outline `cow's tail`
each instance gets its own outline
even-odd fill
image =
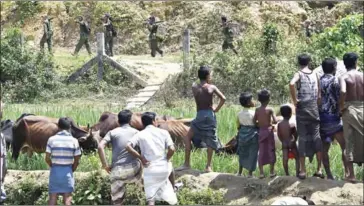
[[[18,159],[19,155],[21,149],[24,144],[28,134],[28,127],[24,119],[21,119],[20,121],[14,124],[13,128],[13,132],[12,151],[12,157],[15,161]]]

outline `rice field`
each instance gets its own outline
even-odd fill
[[[102,112],[106,111],[117,112],[122,110],[123,106],[107,103],[102,103],[79,100],[75,102],[46,103],[38,104],[7,104],[4,109],[4,114],[3,119],[10,119],[15,120],[23,113],[29,113],[53,117],[67,116],[73,118],[75,122],[81,125],[93,124],[97,122]],[[236,125],[236,115],[241,108],[237,105],[226,105],[217,113],[218,129],[218,135],[222,143],[228,142],[237,132]],[[195,114],[195,107],[192,101],[181,101],[178,107],[166,109],[156,104],[134,111],[153,111],[159,114],[169,115],[175,117],[192,118]],[[44,154],[35,154],[30,159],[25,155],[21,155],[17,162],[11,159],[11,155],[8,151],[8,168],[22,170],[46,170],[48,168],[44,160]],[[237,174],[238,169],[238,157],[235,155],[214,155],[213,162],[213,170],[217,172]],[[336,179],[343,179],[343,170],[341,158],[341,151],[339,145],[333,144],[329,152],[331,169]],[[98,157],[97,153],[86,155],[81,158],[81,162],[77,171],[84,171],[97,170],[101,168],[101,164]],[[193,169],[204,170],[206,161],[206,150],[194,150],[191,155],[191,165]],[[282,165],[282,151],[277,149],[277,160],[275,168],[277,174],[283,176],[284,172]],[[173,157],[173,163],[176,168],[184,162],[184,150],[178,150]],[[315,171],[316,165],[316,159],[311,163],[307,160],[306,162],[308,175],[312,175]],[[355,165],[355,171],[358,179],[362,179],[363,175],[363,169]],[[290,174],[294,176],[295,172],[294,162],[292,159],[289,163]],[[111,151],[107,151],[107,157],[111,160]],[[265,169],[266,177],[269,173],[269,165]],[[253,175],[258,176],[259,173],[257,169]]]

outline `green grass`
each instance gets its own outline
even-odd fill
[[[4,110],[4,119],[10,119],[14,120],[20,116],[24,112],[53,117],[68,116],[72,118],[81,125],[93,124],[97,122],[102,112],[106,111],[117,112],[121,110],[120,106],[115,106],[108,103],[76,101],[78,102],[67,102],[43,104],[7,104]],[[241,108],[236,105],[227,105],[217,114],[218,128],[218,136],[224,144],[232,138],[237,132],[236,125],[236,114]],[[181,101],[178,107],[166,109],[159,106],[153,106],[143,109],[139,109],[139,111],[154,111],[160,114],[170,115],[176,117],[192,118],[195,114],[195,107],[192,101]],[[48,169],[44,161],[44,155],[35,155],[30,159],[22,154],[16,163],[12,160],[8,159],[8,164],[10,169],[35,170]],[[238,167],[238,159],[236,155],[215,155],[213,159],[213,170],[217,172],[232,173],[237,173]],[[341,159],[341,151],[338,145],[334,144],[331,148],[329,153],[330,157],[331,169],[336,178],[342,179],[343,175],[343,171]],[[97,154],[90,154],[92,155],[83,156],[79,167],[79,171],[89,171],[92,169],[100,169],[101,167]],[[204,170],[206,159],[206,154],[205,150],[197,150],[192,152],[191,159],[192,168],[200,170]],[[178,149],[173,158],[174,167],[180,166],[184,160],[184,151]],[[279,176],[284,174],[282,164],[282,151],[277,149],[277,156],[276,171]],[[316,166],[316,159],[312,163],[306,162],[308,174],[311,175],[314,173]],[[363,175],[363,169],[355,166],[356,177],[361,179]],[[289,163],[290,172],[291,176],[295,174],[294,167],[294,162],[292,159]],[[111,152],[107,150],[107,155],[110,159]],[[266,176],[268,174],[268,165],[265,169]],[[258,176],[258,170],[256,170],[254,175]]]

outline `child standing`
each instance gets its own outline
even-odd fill
[[[253,121],[258,125],[259,129],[258,136],[259,134],[259,154],[258,161],[260,173],[260,178],[264,178],[263,166],[270,163],[270,176],[271,178],[276,176],[274,169],[274,165],[276,161],[275,146],[274,136],[272,122],[274,125],[277,121],[273,109],[268,106],[270,99],[270,93],[267,89],[262,89],[258,94],[258,100],[262,105],[256,109]]]
[[[257,162],[259,145],[258,142],[258,131],[256,126],[253,120],[254,116],[254,110],[250,109],[254,107],[254,103],[252,101],[252,94],[249,92],[243,92],[240,96],[239,100],[241,105],[243,106],[243,110],[238,113],[237,120],[238,126],[237,143],[238,147],[237,149],[237,153],[239,157],[239,171],[238,176],[241,176],[243,168],[249,171],[248,178],[250,178],[254,175],[252,173],[255,171]]]
[[[299,158],[297,146],[296,144],[298,136],[297,135],[296,126],[288,121],[290,120],[290,119],[292,115],[292,108],[288,105],[282,105],[280,108],[280,112],[284,119],[278,123],[277,134],[279,138],[282,143],[283,159],[283,164],[284,170],[286,175],[289,176],[288,167],[288,161],[290,156],[296,160],[296,176],[298,176],[300,167],[299,162]]]

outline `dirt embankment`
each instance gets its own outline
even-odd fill
[[[363,183],[352,184],[341,181],[332,181],[319,179],[310,177],[303,181],[301,181],[294,177],[277,177],[273,179],[267,178],[262,180],[258,179],[250,179],[229,174],[219,173],[204,173],[194,170],[186,170],[188,171],[176,172],[177,181],[183,181],[186,186],[197,191],[209,187],[216,190],[221,190],[224,194],[225,201],[231,205],[269,205],[278,198],[282,196],[306,196],[318,205],[359,205],[363,204]],[[10,170],[6,178],[5,183],[7,186],[14,185],[28,177],[35,178],[42,184],[47,184],[48,180],[48,171],[20,171]],[[87,177],[91,173],[77,172],[75,174],[76,179]]]

